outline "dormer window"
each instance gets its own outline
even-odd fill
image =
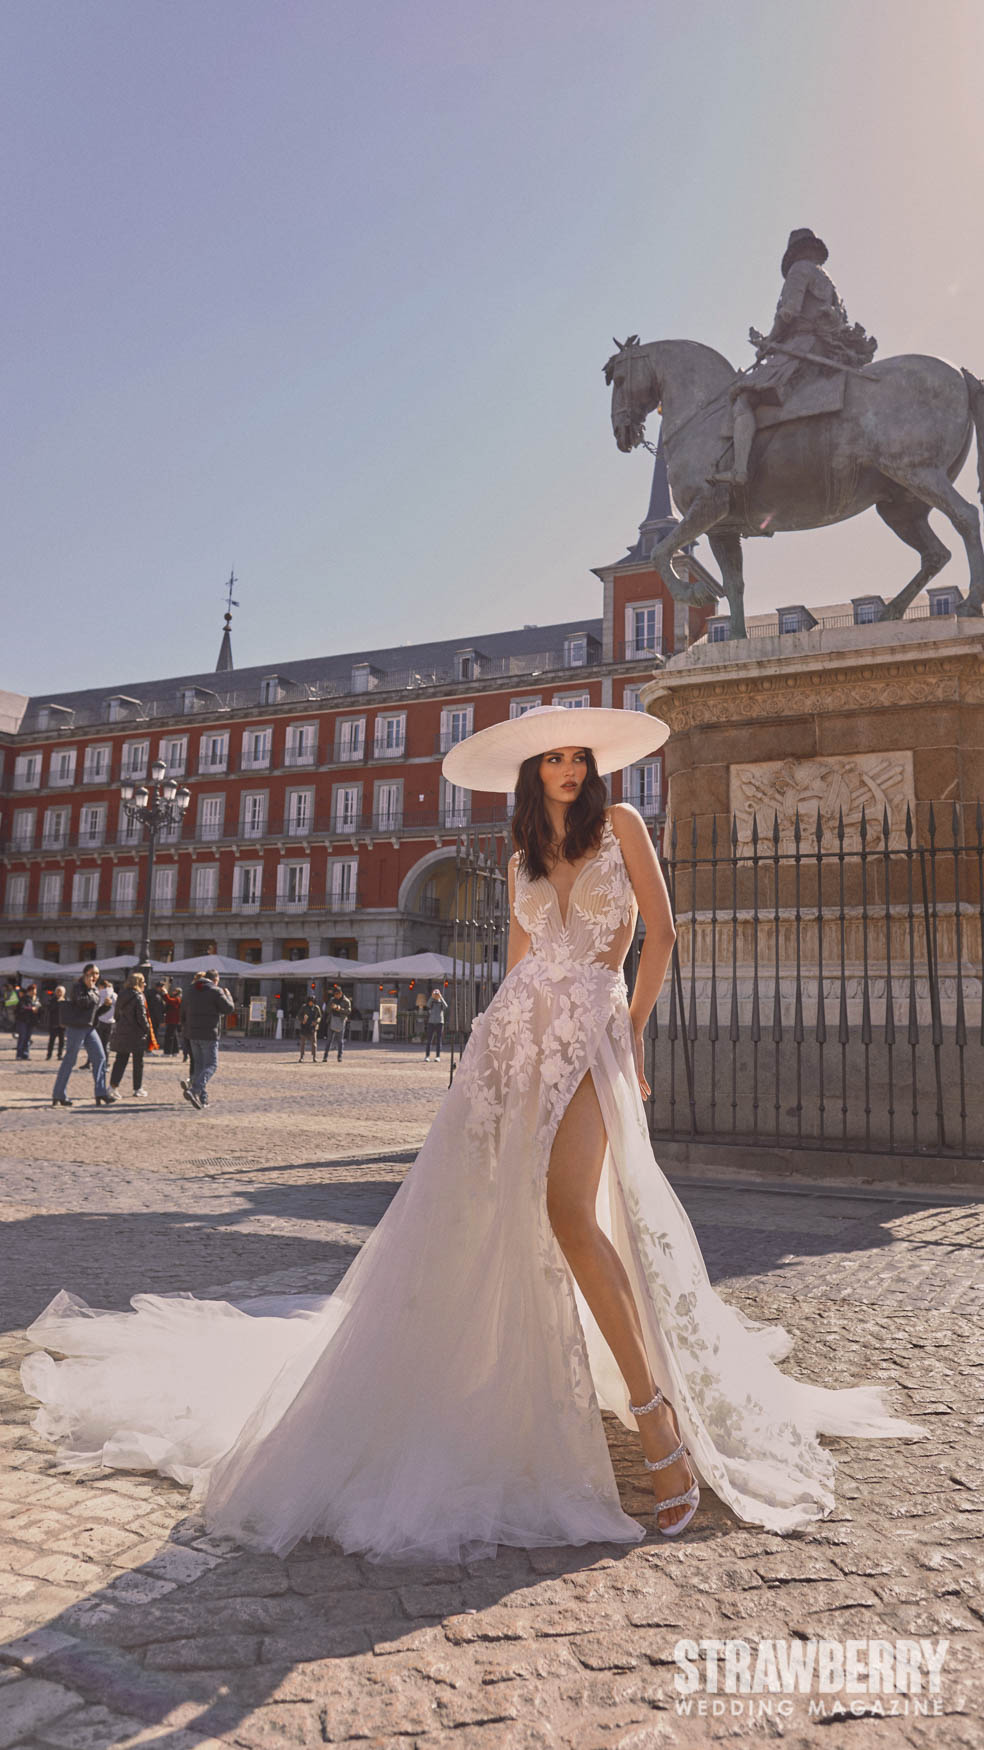
[[[884,604],[883,598],[879,597],[855,598],[852,603],[855,624],[860,625],[877,623],[880,619]]]
[[[260,694],[260,702],[265,705],[273,705],[279,703],[283,696],[283,687],[279,675],[267,676],[261,683]]]
[[[957,586],[939,586],[928,589],[929,607],[930,617],[943,617],[956,614],[959,605],[963,598]]]
[[[778,635],[788,635],[807,631],[815,627],[817,623],[815,619],[805,606],[798,605],[788,608],[782,608],[778,610]]]
[[[481,654],[472,648],[457,651],[454,660],[454,675],[456,680],[463,681],[469,681],[477,678],[481,670]]]
[[[53,703],[49,703],[38,709],[37,717],[37,726],[39,730],[66,728],[72,725],[74,718],[74,710]]]
[[[143,715],[143,708],[140,701],[124,695],[111,696],[106,702],[105,715],[107,722],[115,722],[124,720],[129,717]]]
[[[565,667],[584,666],[587,662],[588,639],[586,634],[577,634],[566,639],[564,650]]]
[[[352,693],[360,693],[375,689],[378,685],[383,672],[367,662],[352,664],[350,683]]]
[[[731,626],[730,617],[725,617],[718,619],[713,619],[708,623],[707,634],[709,642],[719,642],[728,641],[731,636]]]

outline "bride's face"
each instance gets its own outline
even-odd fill
[[[539,775],[546,799],[566,806],[571,804],[578,796],[587,774],[587,762],[584,747],[571,746],[549,751],[542,757],[539,768]]]

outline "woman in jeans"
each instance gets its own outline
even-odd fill
[[[132,1059],[133,1097],[147,1098],[142,1085],[144,1052],[150,1040],[151,1026],[144,992],[145,984],[144,974],[133,971],[117,1000],[112,1040],[114,1059],[109,1085],[113,1090],[119,1087],[128,1062]]]

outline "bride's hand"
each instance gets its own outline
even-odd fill
[[[636,1063],[640,1089],[643,1099],[648,1099],[652,1092],[645,1073],[645,1043],[643,1034],[633,1033]]]

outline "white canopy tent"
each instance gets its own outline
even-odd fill
[[[0,959],[0,975],[15,974],[25,974],[32,977],[45,976],[61,973],[65,970],[56,963],[44,960],[34,954],[33,940],[27,939],[20,953]]]

